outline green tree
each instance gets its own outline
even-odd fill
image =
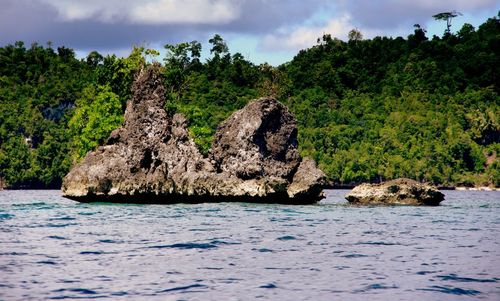
[[[219,57],[224,54],[228,53],[229,50],[227,44],[219,34],[215,34],[210,40],[209,38],[209,43],[213,45],[210,51],[213,54],[217,57]]]
[[[451,11],[449,12],[443,12],[432,16],[435,20],[446,21],[446,25],[447,27],[445,33],[450,34],[451,23],[452,19],[460,15],[463,15],[459,12],[455,11]]]
[[[357,42],[362,40],[363,38],[363,37],[362,33],[356,28],[349,31],[348,36],[349,41]]]
[[[107,86],[90,86],[85,88],[81,97],[76,101],[77,108],[69,123],[69,127],[72,132],[73,137],[72,144],[72,157],[75,162],[81,159],[86,153],[100,145],[108,138],[111,132],[123,123],[123,113],[118,95],[112,92],[111,87]]]

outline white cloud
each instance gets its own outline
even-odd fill
[[[349,14],[346,13],[340,17],[331,19],[324,26],[303,26],[297,27],[291,30],[281,29],[279,33],[267,34],[262,40],[260,46],[263,50],[270,51],[281,51],[285,50],[294,51],[310,47],[316,44],[318,39],[322,37],[323,35],[328,34],[335,38],[343,40],[347,40],[348,34],[352,29],[356,29],[360,31],[364,38],[372,38],[379,35],[387,35],[387,32],[373,28],[360,28],[353,23],[352,18]],[[402,30],[399,28],[393,28],[393,34],[399,34]]]
[[[281,30],[286,32],[274,34],[269,34],[264,37],[261,46],[265,50],[294,50],[294,51],[314,45],[319,37],[321,37],[325,34],[330,34],[332,37],[343,38],[347,37],[347,33],[354,28],[351,22],[351,18],[347,13],[339,18],[331,19],[325,26],[301,26],[289,31]]]
[[[111,23],[118,21],[124,21],[128,23],[146,24],[153,25],[178,24],[226,24],[239,18],[242,0],[146,0],[142,1],[124,0],[38,0],[49,5],[56,9],[59,18],[64,21],[76,21],[90,19],[96,19],[102,22]]]
[[[203,0],[183,0],[179,1],[173,0],[160,0],[158,1],[152,1],[146,4],[137,6],[130,13],[131,20],[139,23],[148,24],[188,23],[193,24],[201,23],[202,24],[226,24],[236,19],[240,15],[239,4],[242,3],[238,1],[222,0],[215,0],[211,1]]]
[[[415,8],[426,9],[444,10],[445,11],[457,9],[455,10],[471,10],[482,9],[490,7],[495,4],[496,0],[443,0],[438,1],[432,0],[422,0],[418,1],[414,1],[408,2],[408,5],[414,6]]]

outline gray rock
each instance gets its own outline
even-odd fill
[[[212,145],[211,156],[218,171],[229,173],[243,179],[263,177],[276,177],[290,179],[298,168],[301,159],[297,149],[297,135],[296,120],[284,105],[271,98],[262,98],[249,103],[247,106],[231,115],[228,119],[219,126]]]
[[[438,206],[444,199],[444,194],[438,191],[435,187],[415,181],[414,180],[402,178],[378,184],[362,184],[354,188],[350,193],[346,195],[346,198],[350,203],[364,205],[425,205]]]
[[[164,109],[164,89],[159,65],[155,64],[138,72],[132,87],[132,97],[127,104],[124,126],[112,132],[106,144],[91,152],[67,174],[63,181],[62,190],[64,196],[81,202],[100,201],[147,203],[199,202],[220,201],[237,201],[295,203],[313,203],[323,198],[322,189],[325,177],[310,158],[302,160],[297,150],[297,134],[296,121],[285,106],[271,98],[263,98],[250,102],[245,108],[236,112],[218,128],[209,158],[204,158],[188,134],[186,118],[178,113],[171,117]]]

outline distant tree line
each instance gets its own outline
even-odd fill
[[[275,68],[267,64],[255,65],[238,53],[232,54],[221,36],[217,35],[209,40],[211,57],[201,62],[202,45],[196,41],[164,46],[168,54],[162,58],[157,50],[135,47],[129,56],[124,58],[92,52],[84,59],[77,59],[73,50],[65,47],[54,48],[35,43],[28,47],[20,42],[0,48],[0,179],[12,188],[58,188],[67,171],[88,152],[105,142],[111,131],[122,124],[125,105],[130,96],[130,86],[135,72],[143,65],[155,60],[162,60],[166,92],[166,107],[169,112],[183,112],[189,120],[189,131],[202,152],[207,155],[217,125],[233,112],[259,96],[270,95],[287,104],[298,120],[300,152],[305,156],[312,156],[332,181],[338,184],[353,184],[361,182],[376,182],[401,177],[407,177],[440,185],[500,185],[500,109],[499,86],[500,21],[494,16],[477,28],[467,23],[455,35],[447,28],[443,36],[427,37],[425,30],[416,23],[414,32],[407,37],[363,39],[362,33],[356,29],[350,32],[347,43],[325,34],[317,45],[299,52],[291,61]]]

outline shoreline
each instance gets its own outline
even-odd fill
[[[468,187],[458,186],[460,187],[455,187],[454,191],[455,190],[462,191],[500,191],[500,187],[490,187],[486,186],[474,187]]]
[[[470,190],[471,191],[500,191],[500,187],[480,186],[475,187],[457,186],[437,186],[438,191],[439,190],[443,190],[450,191],[448,190],[466,191]],[[338,190],[345,189],[352,189],[357,186],[362,184],[364,183],[358,183],[360,184],[352,185],[345,185],[333,184],[329,184],[324,187],[324,189]],[[368,183],[370,182],[365,182]]]
[[[446,190],[469,191],[500,191],[500,187],[480,186],[475,187],[459,186],[437,186],[437,190]],[[5,190],[61,190],[61,187],[19,187],[15,188],[7,187],[0,187],[0,191]],[[350,190],[359,185],[364,183],[360,183],[358,184],[343,185],[337,184],[329,184],[325,185],[323,189],[334,190]]]

